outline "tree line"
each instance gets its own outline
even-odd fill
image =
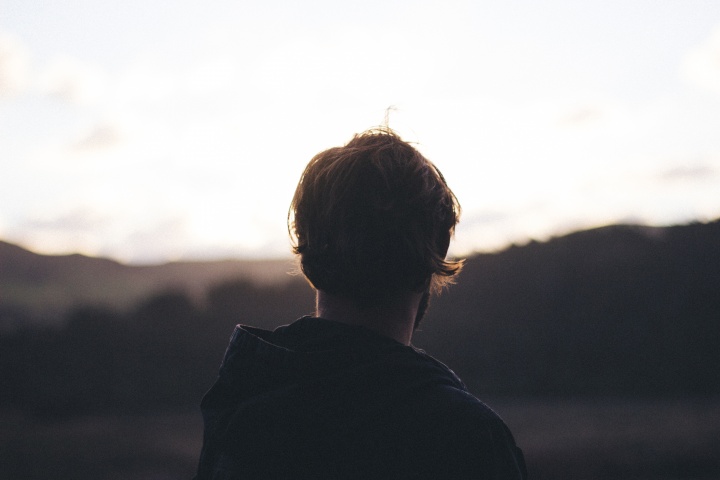
[[[720,221],[654,229],[631,226],[614,226],[509,248],[499,253],[470,256],[456,284],[433,301],[413,343],[452,367],[476,394],[530,396],[707,396],[720,394],[720,238]],[[122,311],[104,306],[80,305],[66,312],[61,328],[24,328],[0,334],[0,406],[45,415],[67,415],[97,412],[141,412],[160,409],[195,407],[213,382],[233,326],[239,323],[269,328],[288,323],[314,310],[312,290],[301,278],[283,284],[264,286],[241,280],[220,283],[208,289],[203,302],[197,302],[181,291],[166,291],[152,295],[129,310]]]

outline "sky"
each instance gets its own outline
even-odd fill
[[[440,168],[464,209],[451,254],[459,256],[613,223],[667,225],[720,218],[720,2],[695,0],[473,1],[443,0],[290,1],[88,0],[0,0],[0,238],[45,254],[85,253],[137,264],[185,259],[268,258],[291,255],[286,223],[288,206],[303,167],[316,152],[347,142],[353,135],[385,121]]]

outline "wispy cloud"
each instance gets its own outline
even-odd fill
[[[84,104],[91,104],[102,98],[107,86],[107,80],[101,70],[86,64],[75,58],[68,56],[57,56],[40,73],[37,82],[37,86],[41,93],[47,94],[71,103]]]
[[[681,68],[681,74],[683,78],[691,84],[720,95],[720,24],[705,42],[695,47],[686,55]]]
[[[91,152],[111,148],[121,143],[123,139],[122,133],[116,126],[108,124],[102,124],[97,126],[84,137],[72,146],[72,151],[80,153]]]
[[[68,208],[60,207],[55,209],[49,208],[47,212],[31,214],[17,224],[9,226],[6,233],[13,239],[36,251],[54,253],[73,253],[80,252],[88,254],[97,254],[100,242],[97,233],[109,230],[113,221],[111,217],[94,209],[86,207],[72,206]]]
[[[558,124],[562,126],[584,126],[592,123],[603,117],[604,112],[596,106],[590,105],[584,105],[565,113],[559,120]]]
[[[13,95],[21,92],[28,86],[29,72],[29,53],[22,43],[15,37],[0,31],[0,97]]]
[[[114,256],[131,263],[151,263],[159,258],[168,260],[182,258],[186,253],[189,238],[184,219],[173,217],[160,218],[156,223],[140,226],[127,225],[127,235],[114,241],[107,239],[101,253],[105,255]]]
[[[99,226],[108,224],[111,218],[94,210],[86,208],[77,208],[70,211],[66,211],[56,216],[46,216],[30,218],[24,222],[24,226],[34,229],[45,230],[51,230],[57,232],[72,232],[76,233],[81,231],[97,229]]]
[[[659,174],[659,179],[667,182],[701,180],[706,180],[714,177],[719,173],[715,166],[708,164],[698,163],[700,164],[680,165],[667,169]]]

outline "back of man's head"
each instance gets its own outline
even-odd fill
[[[294,252],[300,255],[302,271],[317,290],[354,300],[362,307],[386,304],[399,294],[408,292],[439,291],[461,269],[461,263],[444,259],[460,213],[459,203],[437,168],[414,148],[389,129],[379,128],[357,135],[345,146],[332,148],[316,155],[307,166],[297,187],[289,212],[289,227],[295,238]]]

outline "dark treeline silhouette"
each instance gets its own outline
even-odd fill
[[[720,394],[720,271],[720,220],[713,223],[661,228],[614,226],[576,233],[544,243],[535,242],[491,255],[471,257],[458,283],[435,302],[422,332],[417,335],[417,341],[454,366],[475,391],[495,394],[606,395],[672,396]]]
[[[184,292],[170,291],[154,295],[128,312],[120,313],[108,307],[78,307],[68,312],[61,329],[22,329],[0,336],[0,376],[3,386],[2,404],[41,415],[62,415],[95,412],[142,412],[161,409],[196,406],[206,389],[212,384],[233,327],[236,323],[270,326],[286,323],[300,312],[312,313],[313,299],[310,287],[298,278],[294,281],[274,286],[261,286],[244,280],[225,282],[209,289],[205,304],[199,308]]]
[[[712,223],[660,228],[616,226],[572,234],[543,243],[534,242],[495,253],[469,257],[457,284],[433,301],[414,343],[452,366],[478,395],[627,396],[710,396],[720,392],[720,220]],[[18,329],[0,334],[0,380],[3,386],[0,405],[43,415],[63,415],[96,412],[138,412],[170,408],[196,407],[204,391],[212,384],[233,326],[239,323],[271,328],[313,311],[313,292],[298,276],[286,283],[266,287],[242,280],[219,283],[209,289],[202,304],[179,290],[155,294],[126,312],[106,307],[79,306],[67,312],[62,327],[55,329]],[[23,312],[3,312],[19,319]]]
[[[264,285],[283,282],[294,267],[293,263],[286,260],[243,260],[239,259],[204,261],[178,261],[155,265],[128,265],[106,258],[90,257],[78,254],[62,255],[42,255],[0,240],[0,333],[31,322],[38,326],[60,324],[65,311],[77,305],[90,304],[101,304],[124,310],[138,303],[150,293],[171,287],[186,293],[195,299],[202,297],[210,286],[221,281],[242,278]]]

